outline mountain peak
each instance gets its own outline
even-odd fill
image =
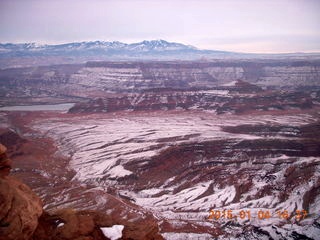
[[[155,40],[145,40],[141,42],[130,44],[130,50],[150,51],[164,51],[183,50],[196,49],[195,47],[182,44],[181,43],[169,42],[162,39],[159,39]]]
[[[10,43],[6,44],[0,44],[0,56],[3,57],[26,56],[30,57],[43,56],[47,56],[88,57],[92,58],[95,57],[98,59],[102,58],[127,59],[133,58],[158,59],[178,59],[185,58],[183,59],[200,58],[203,54],[207,55],[213,53],[212,51],[202,51],[192,46],[175,42],[171,42],[161,39],[156,39],[154,40],[146,40],[139,42],[129,44],[117,41],[103,41],[99,40],[95,41],[69,42],[71,43],[47,45],[39,45],[35,43],[30,43],[14,44]]]
[[[146,40],[142,41],[142,43],[147,44],[171,44],[169,42],[161,39],[157,39],[153,40]]]

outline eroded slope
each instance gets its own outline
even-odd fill
[[[222,237],[231,236],[235,237],[239,234],[248,234],[248,238],[257,234],[267,238],[282,239],[295,239],[295,234],[301,234],[315,239],[319,231],[319,185],[320,145],[315,133],[319,128],[318,115],[315,113],[285,114],[277,116],[273,114],[245,115],[216,115],[211,113],[197,112],[173,111],[174,112],[127,113],[86,115],[44,119],[34,122],[32,128],[56,140],[60,150],[71,159],[70,166],[76,173],[71,181],[79,181],[93,188],[98,187],[104,192],[110,192],[123,199],[138,205],[150,212],[158,219],[163,233],[170,239],[180,232],[182,237],[184,232],[203,233]],[[251,212],[252,218],[208,220],[209,209],[230,210],[236,213],[242,210]],[[307,218],[297,220],[294,214],[296,210],[304,210],[308,212]],[[272,216],[267,219],[257,219],[258,210],[269,211]],[[276,212],[285,210],[292,214],[287,220],[279,217]]]

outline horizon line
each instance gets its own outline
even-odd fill
[[[45,42],[47,43],[40,41],[29,41],[21,42],[23,41],[11,42],[0,42],[0,44],[4,45],[7,44],[33,44],[41,46],[55,46],[68,44],[81,43],[99,42],[108,43],[116,43],[114,42],[125,44],[127,45],[141,43],[145,42],[160,41],[164,41],[170,43],[174,43],[181,44],[187,46],[196,48],[197,50],[204,51],[208,50],[209,51],[219,51],[235,53],[242,54],[264,54],[268,55],[277,54],[320,54],[320,50],[311,51],[307,50],[308,51],[304,51],[280,52],[256,52],[258,51],[253,52],[249,51],[250,52],[242,51],[226,50],[208,48],[200,48],[191,44],[181,43],[183,42],[170,41],[163,39],[160,38],[156,39],[146,40],[146,39],[138,41],[130,41],[128,42],[116,40],[89,40],[69,41],[65,41]]]

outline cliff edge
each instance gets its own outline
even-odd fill
[[[124,221],[116,222],[105,214],[94,211],[85,210],[79,211],[72,209],[60,209],[54,212],[47,212],[43,210],[43,205],[41,199],[26,185],[15,178],[9,175],[12,167],[12,162],[6,153],[7,148],[0,143],[0,240],[97,240],[120,239],[163,239],[158,232],[158,226],[150,222],[146,223],[136,224]],[[116,236],[112,235],[112,230],[109,229],[116,224],[123,224],[117,225],[120,230],[120,235]]]

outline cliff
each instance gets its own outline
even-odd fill
[[[218,61],[171,61],[163,62],[159,61],[143,62],[89,62],[85,64],[69,65],[60,65],[24,68],[17,68],[0,70],[0,99],[3,106],[7,102],[11,104],[15,102],[23,104],[39,102],[43,103],[54,102],[78,102],[85,99],[92,99],[96,97],[107,97],[111,95],[125,92],[137,93],[147,89],[162,88],[169,88],[189,90],[196,89],[207,89],[225,85],[240,80],[263,87],[280,87],[285,89],[303,87],[320,87],[320,61],[313,59],[301,61],[297,60],[263,60],[240,60]]]
[[[149,220],[143,219],[137,222],[133,223],[123,219],[115,219],[110,216],[91,210],[75,210],[70,208],[57,210],[48,212],[43,210],[42,201],[29,187],[15,178],[9,175],[11,167],[11,161],[7,155],[5,146],[0,143],[0,240],[89,240],[107,240],[112,235],[107,228],[119,223],[122,228],[121,239],[163,239],[158,233],[158,227],[156,223]]]
[[[209,110],[217,112],[218,114],[229,113],[234,113],[238,114],[251,111],[268,111],[277,110],[300,109],[311,109],[317,101],[311,97],[313,92],[303,91],[265,91],[261,88],[253,84],[239,80],[227,85],[222,86],[209,90],[184,90],[156,89],[134,94],[123,94],[118,96],[103,98],[98,98],[84,102],[78,103],[68,111],[71,113],[87,113],[110,112],[121,111],[125,110],[130,111],[145,111],[168,110]]]
[[[38,219],[41,215],[43,211],[42,208],[42,203],[39,197],[27,186],[11,176],[8,176],[11,168],[11,161],[6,154],[6,147],[0,144],[0,215],[0,240],[25,240],[30,239],[38,225]]]

